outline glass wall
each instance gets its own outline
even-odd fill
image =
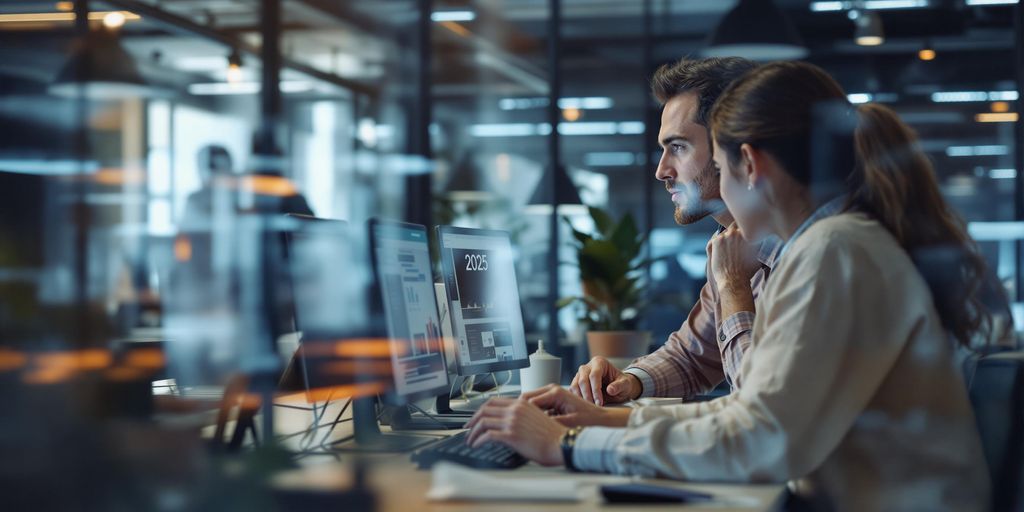
[[[601,229],[601,209],[614,221],[631,215],[650,265],[632,273],[649,305],[628,324],[650,332],[655,347],[682,324],[706,280],[706,242],[718,226],[712,218],[682,227],[674,222],[674,206],[656,178],[660,108],[650,94],[649,80],[656,67],[706,50],[708,37],[737,2],[720,0],[301,0],[265,1],[125,0],[63,2],[14,0],[0,3],[0,369],[0,392],[12,399],[13,436],[0,433],[0,452],[14,460],[60,460],[64,451],[106,439],[110,418],[150,419],[166,411],[152,393],[200,399],[211,386],[221,393],[240,374],[252,380],[245,388],[268,398],[295,352],[295,325],[281,312],[297,299],[282,279],[284,243],[311,215],[348,225],[350,235],[322,257],[326,268],[307,269],[307,277],[339,278],[338,297],[365,297],[373,276],[364,225],[373,217],[509,231],[513,241],[522,310],[530,349],[539,338],[564,359],[563,381],[588,355],[580,304],[555,308],[555,300],[585,293],[578,262],[580,239]],[[1014,31],[1015,1],[829,2],[776,0],[807,47],[807,58],[839,79],[852,103],[877,102],[891,106],[918,132],[945,194],[964,219],[1010,296],[1019,300],[1024,229],[1020,104],[1021,36]],[[120,472],[131,473],[136,453],[95,454],[87,448],[80,467],[31,466],[11,485],[33,495],[66,471],[88,488],[88,465],[109,455]],[[192,417],[184,434],[143,422],[130,428],[168,450],[138,457],[148,462],[181,451],[203,453]],[[326,330],[361,340],[379,319],[342,308]],[[858,44],[854,17],[875,14],[885,27],[882,45]],[[145,510],[164,494],[147,490],[114,505]],[[171,490],[190,488],[195,468],[180,468]],[[79,495],[77,488],[52,494],[54,508]],[[345,392],[373,394],[353,378]]]

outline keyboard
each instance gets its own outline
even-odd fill
[[[468,430],[446,438],[414,453],[411,457],[412,461],[416,463],[420,469],[430,468],[437,462],[444,460],[479,469],[513,469],[526,464],[527,460],[515,451],[498,443],[488,443],[475,448],[468,446],[465,441]]]

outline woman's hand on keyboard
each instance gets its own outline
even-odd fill
[[[602,426],[623,427],[627,425],[630,409],[620,408],[607,408],[598,406],[559,386],[553,384],[523,394],[521,398],[528,401],[546,411],[558,421],[567,427],[584,426]]]
[[[491,442],[497,442],[508,446],[527,458],[546,466],[556,466],[564,463],[560,445],[560,441],[567,428],[549,416],[539,408],[522,399],[506,398],[493,398],[483,405],[466,425],[471,430],[466,438],[469,445],[475,447]]]

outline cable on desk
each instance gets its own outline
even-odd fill
[[[311,427],[307,432],[300,440],[301,449],[305,450],[310,448],[315,442],[315,431],[319,429],[321,421],[326,413],[327,408],[329,405],[334,393],[334,389],[332,388],[323,404],[322,410],[318,410],[314,401],[313,406],[313,413],[314,419]]]
[[[349,398],[344,405],[337,415],[334,420],[330,425],[330,427],[328,431],[322,439],[320,443],[321,447],[326,449],[324,445],[334,430],[337,425],[343,422],[352,421],[352,417],[344,420],[341,419],[342,416],[351,405],[354,399]]]

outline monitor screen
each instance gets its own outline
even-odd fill
[[[441,252],[442,266],[453,330],[456,341],[456,357],[460,376],[527,367],[529,364],[510,239],[508,233],[501,231],[471,229],[440,226],[438,230]]]
[[[320,336],[333,337],[362,331],[367,328],[370,315],[368,288],[372,285],[366,258],[360,254],[359,236],[354,236],[346,223],[339,221],[292,216],[300,221],[297,229],[290,233],[288,252],[289,270],[292,284],[296,326],[308,336]],[[361,266],[365,271],[359,272]]]
[[[385,393],[392,389],[388,344],[373,297],[373,276],[366,237],[359,226],[349,226],[345,222],[290,215],[298,224],[287,236],[287,254],[294,313],[295,329],[301,333],[300,347],[296,354],[301,367],[302,377],[312,400],[326,390],[337,396],[370,396]]]
[[[443,349],[440,323],[435,299],[428,241],[425,226],[375,220],[370,223],[375,266],[392,348],[391,352],[395,391],[400,398],[408,401],[449,392],[449,384]]]

